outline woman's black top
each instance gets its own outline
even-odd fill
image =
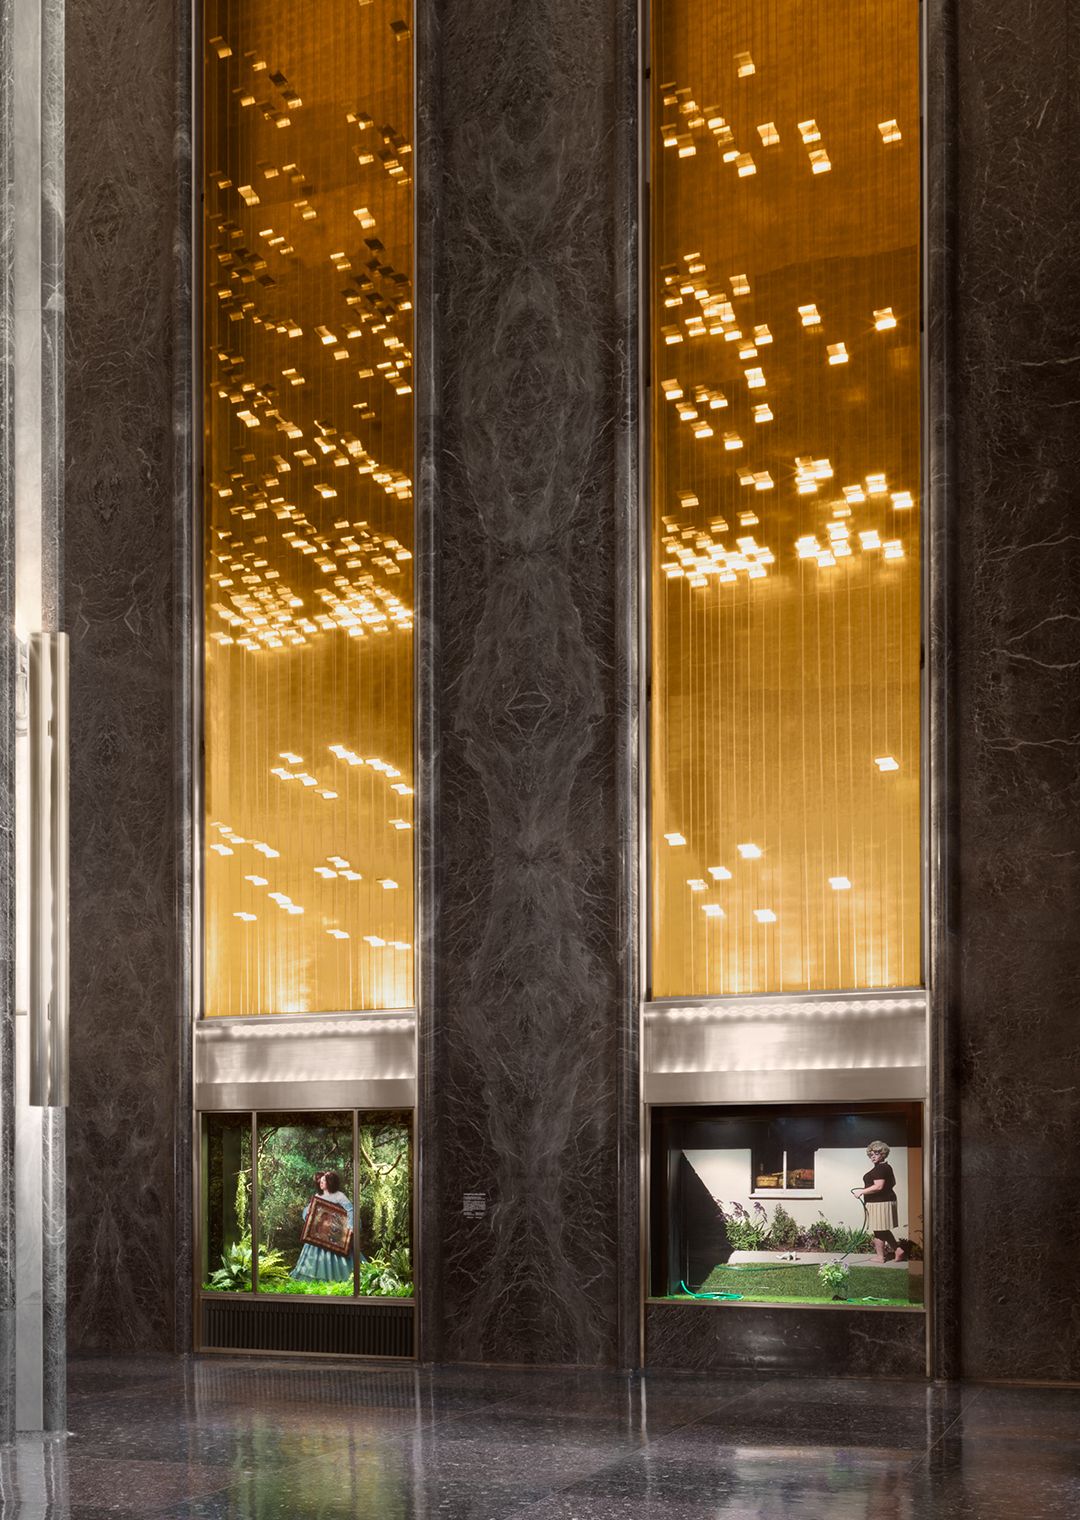
[[[880,1202],[897,1202],[895,1188],[895,1175],[890,1165],[885,1162],[879,1162],[873,1166],[863,1179],[864,1187],[870,1187],[874,1182],[881,1180],[885,1186],[871,1194],[867,1201]]]

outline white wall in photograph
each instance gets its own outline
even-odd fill
[[[805,1192],[761,1192],[757,1197],[771,1220],[778,1202],[800,1227],[810,1226],[822,1214],[831,1225],[861,1226],[863,1219],[863,1204],[849,1192],[852,1187],[859,1187],[871,1164],[860,1147],[820,1148],[815,1153],[815,1186]],[[734,1200],[752,1213],[756,1196],[751,1191],[751,1153],[748,1148],[719,1149],[686,1149],[684,1155],[709,1192],[726,1213]],[[908,1148],[894,1146],[888,1158],[896,1176],[900,1234],[919,1233],[922,1221],[909,1219],[908,1176]]]

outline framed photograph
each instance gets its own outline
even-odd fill
[[[302,1243],[311,1244],[340,1255],[347,1256],[352,1248],[352,1231],[348,1224],[348,1214],[345,1208],[316,1194],[310,1201],[301,1237]]]

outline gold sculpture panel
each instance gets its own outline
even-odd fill
[[[921,982],[920,193],[919,5],[913,0],[801,0],[799,5],[658,0],[653,4],[651,164],[652,254],[652,996],[675,997],[911,986]]]
[[[250,1015],[400,1007],[413,1002],[413,780],[412,19],[406,0],[209,0],[204,9],[203,264],[205,743],[205,1011],[210,1015]]]

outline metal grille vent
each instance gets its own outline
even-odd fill
[[[346,1304],[322,1305],[264,1302],[240,1299],[202,1300],[202,1346],[214,1349],[388,1357],[412,1357],[414,1353],[414,1311],[411,1304]]]

